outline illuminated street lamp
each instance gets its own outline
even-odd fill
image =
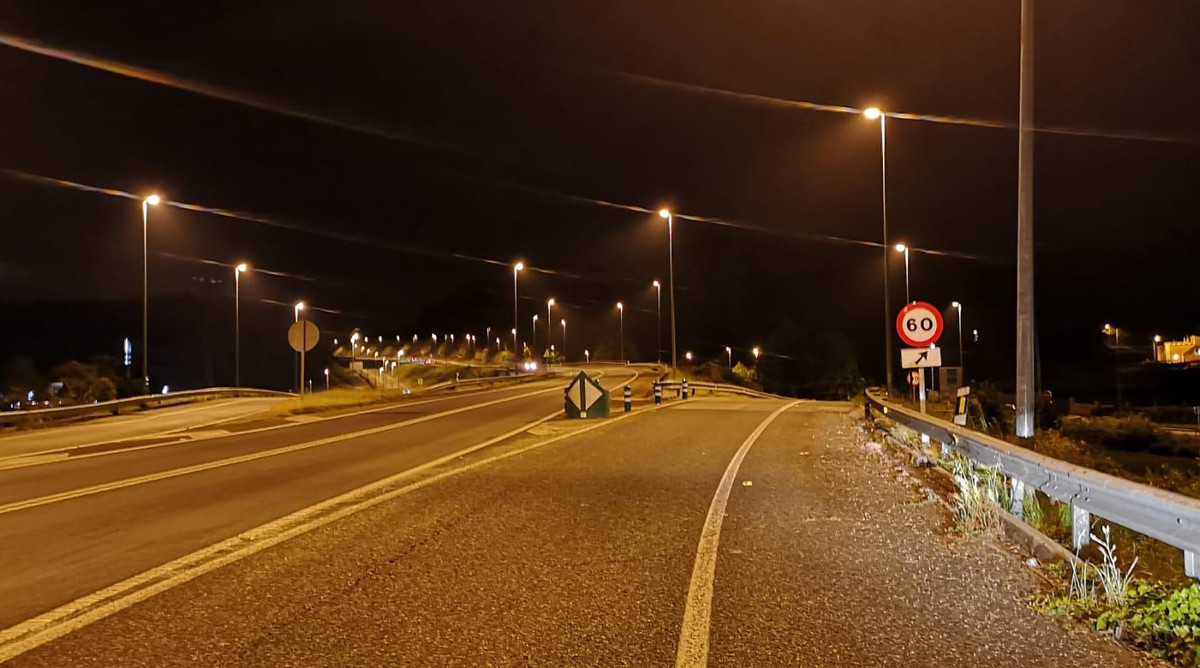
[[[1120,364],[1120,328],[1106,323],[1102,329],[1102,333],[1114,337],[1113,343],[1111,347],[1114,355],[1115,379],[1116,401],[1116,408],[1119,412],[1122,406],[1122,384]]]
[[[550,297],[547,301],[547,318],[546,322],[547,328],[547,345],[550,346],[552,341],[552,324],[553,324],[551,312],[551,308],[556,304],[556,300]]]
[[[889,261],[888,248],[889,244],[887,224],[886,118],[886,114],[876,107],[871,107],[863,111],[864,117],[871,121],[879,120],[881,156],[881,188],[883,272],[884,312],[884,324],[887,388],[890,392],[894,385],[894,365],[892,349],[891,322],[892,316],[890,303],[889,276]]]
[[[249,270],[248,264],[244,262],[240,262],[234,269],[235,281],[235,387],[240,387],[240,275]]]
[[[658,215],[668,221],[669,273],[669,293],[671,329],[671,355],[673,367],[677,365],[676,346],[676,316],[674,282],[673,255],[673,214],[668,210],[664,208],[659,210]]]
[[[905,277],[906,297],[906,304],[911,303],[911,299],[909,287],[909,266],[910,248],[905,244],[899,243],[894,246],[895,250],[904,254]]]
[[[537,328],[536,325],[539,318],[539,314],[534,314],[532,317],[532,328],[531,345],[536,347],[536,332]]]
[[[148,206],[157,206],[161,200],[158,194],[152,194],[142,200],[143,228],[143,307],[142,372],[144,393],[149,393],[148,359],[148,243]]]
[[[517,351],[517,343],[518,313],[518,273],[526,267],[523,262],[519,261],[513,265],[513,278],[514,300],[513,304],[514,310],[514,322],[512,332],[514,344],[514,351]]]
[[[303,395],[304,390],[303,385],[303,366],[304,352],[297,352],[296,356],[297,360],[297,393]],[[296,302],[293,307],[294,311],[294,322],[298,322],[299,318],[299,313],[307,308],[305,302],[301,300]]]
[[[752,348],[752,353],[755,360],[757,362],[761,352],[759,347],[756,346]]]
[[[562,329],[562,337],[563,347],[562,351],[563,357],[563,361],[565,362],[567,358],[567,322],[565,319],[561,319],[560,321]]]
[[[732,348],[726,345],[725,349],[728,359],[728,365],[731,370],[732,367]]]
[[[656,290],[656,320],[657,324],[656,335],[656,342],[655,347],[657,360],[660,365],[662,363],[661,326],[661,283],[656,279],[651,283]]]
[[[585,356],[585,362],[590,363],[590,351],[586,349],[585,350],[584,352]]]
[[[324,375],[326,386],[327,392],[330,388],[330,372],[329,368],[324,368]]]
[[[962,319],[962,313],[963,307],[961,303],[957,301],[953,301],[951,306],[957,310],[959,357],[960,375],[961,373],[965,377],[964,365],[963,352]]]
[[[690,351],[686,351],[688,352],[685,352],[685,358],[689,363],[692,361],[693,357],[692,353]]]
[[[620,359],[624,360],[625,358],[623,345],[624,341],[623,332],[623,316],[624,308],[622,302],[617,302],[616,306],[619,312],[619,341]]]

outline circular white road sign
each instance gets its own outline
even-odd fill
[[[896,325],[897,331],[903,342],[914,347],[923,347],[935,343],[941,336],[944,324],[940,311],[932,305],[925,302],[914,302],[905,306],[900,312],[897,318]]]

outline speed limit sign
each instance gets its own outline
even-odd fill
[[[914,302],[905,306],[900,312],[897,318],[896,325],[897,331],[902,341],[913,347],[924,347],[934,343],[939,339],[942,333],[944,324],[939,310],[927,302]]]

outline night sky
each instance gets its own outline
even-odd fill
[[[653,359],[654,295],[650,280],[667,278],[666,229],[657,207],[732,224],[677,220],[676,247],[680,348],[712,358],[762,342],[784,319],[837,330],[852,341],[864,375],[883,375],[879,126],[856,114],[809,110],[788,100],[959,118],[968,123],[888,120],[889,237],[926,251],[912,254],[912,296],[946,308],[955,298],[965,304],[965,327],[982,335],[967,351],[982,375],[1011,386],[1014,318],[1017,137],[1017,120],[1018,1],[887,3],[874,1],[398,3],[64,2],[9,0],[0,9],[0,230],[0,314],[7,313],[1,358],[24,355],[46,361],[112,351],[140,328],[141,226],[139,201],[31,180],[33,175],[231,211],[242,219],[159,206],[150,217],[151,344],[163,377],[223,383],[232,316],[232,273],[227,266],[241,260],[281,275],[253,273],[242,282],[251,383],[286,387],[289,369],[282,336],[296,298],[310,302],[325,336],[345,336],[351,327],[387,336],[511,328],[511,262],[521,258],[537,269],[522,275],[521,327],[554,295],[580,349],[616,339],[616,300],[628,302],[626,329],[642,359]],[[1101,324],[1119,324],[1133,343],[1200,332],[1195,260],[1200,238],[1200,130],[1200,6],[1189,0],[1061,0],[1037,3],[1036,123],[1036,193],[1038,336],[1047,386],[1088,376],[1102,347]],[[218,367],[205,378],[169,366],[199,338]],[[23,44],[136,72],[135,78],[13,46]],[[892,304],[904,301],[903,261],[892,256]]]

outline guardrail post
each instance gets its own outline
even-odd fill
[[[1076,504],[1072,504],[1072,547],[1076,552],[1086,546],[1090,543],[1090,512]]]
[[[624,412],[631,412],[632,408],[632,392],[631,387],[625,386],[623,391],[624,407]]]
[[[681,385],[681,397],[686,400],[688,397],[688,383],[687,379],[683,379]]]
[[[1196,553],[1188,550],[1184,550],[1184,568],[1186,576],[1194,579],[1197,578],[1197,574]]]
[[[655,405],[661,405],[663,398],[663,388],[660,382],[655,382],[653,386],[654,400]]]
[[[1010,478],[1010,511],[1012,515],[1023,519],[1025,515],[1024,513],[1025,483],[1017,478]]]

